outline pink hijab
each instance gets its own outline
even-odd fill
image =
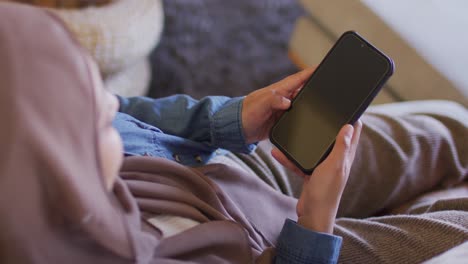
[[[156,240],[134,230],[139,230],[139,217],[134,203],[123,185],[117,184],[118,195],[111,194],[106,191],[97,154],[97,122],[98,114],[89,69],[83,52],[57,19],[38,9],[18,4],[0,3],[0,115],[2,122],[0,133],[0,191],[0,263],[117,263],[132,260],[136,254],[132,241],[136,239],[144,240],[149,250]],[[127,204],[126,209],[120,204]],[[145,254],[151,256],[149,251]]]
[[[296,201],[275,191],[255,176],[223,165],[210,165],[194,169],[167,160],[144,157],[126,158],[121,173],[111,194],[106,190],[98,157],[97,121],[99,114],[96,104],[90,72],[84,53],[59,20],[40,9],[17,4],[0,3],[0,112],[2,124],[0,131],[0,237],[0,263],[229,263],[247,263],[254,262],[269,263],[274,255],[273,247],[286,217],[294,218]],[[193,219],[201,223],[195,227],[168,238],[161,238],[157,229],[150,226],[144,219],[158,214],[175,215]]]

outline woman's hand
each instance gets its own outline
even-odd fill
[[[333,149],[329,155],[314,171],[310,176],[303,173],[276,148],[272,150],[272,155],[283,165],[304,177],[304,182],[301,195],[297,205],[298,223],[305,227],[318,232],[333,233],[333,227],[341,197],[349,175],[356,151],[362,127],[361,121],[357,121],[354,126],[346,125],[341,129],[336,139]]]
[[[290,76],[280,81],[265,88],[254,91],[245,97],[242,109],[242,122],[243,130],[247,143],[254,143],[268,138],[269,132],[274,124],[283,112],[289,108],[291,104],[291,99],[294,98],[302,87],[304,83],[311,75],[315,68],[309,68]]]

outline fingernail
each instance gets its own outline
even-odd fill
[[[288,98],[284,97],[282,97],[282,104],[285,106],[289,106],[291,102]]]

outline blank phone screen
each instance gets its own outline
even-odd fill
[[[392,71],[391,61],[384,55],[359,37],[352,33],[345,33],[335,45],[305,85],[301,92],[293,102],[291,108],[285,112],[273,129],[271,136],[273,142],[284,152],[305,170],[312,170],[319,162],[333,144],[339,131],[345,124],[354,122],[368,105],[370,99],[380,87]]]

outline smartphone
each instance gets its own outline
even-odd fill
[[[342,127],[346,124],[354,124],[366,109],[385,83],[394,72],[394,64],[392,60],[354,31],[347,31],[340,37],[311,76],[297,96],[293,100],[289,109],[283,113],[270,132],[270,141],[305,173],[310,173],[327,157],[333,146],[337,135]]]

